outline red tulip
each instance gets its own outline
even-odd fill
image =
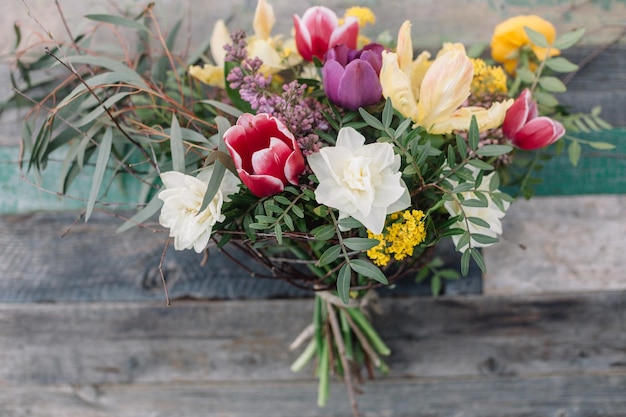
[[[303,156],[294,136],[281,121],[265,113],[254,115],[246,113],[240,116],[236,124],[228,129],[224,135],[224,141],[233,160],[241,181],[258,197],[263,197],[273,195],[283,191],[286,183],[298,184],[298,178],[304,171],[305,165]]]
[[[507,111],[502,127],[503,133],[511,142],[515,146],[521,149],[528,150],[538,149],[549,145],[555,142],[565,134],[565,129],[561,123],[544,116],[538,117],[538,108],[536,103],[532,98],[530,91],[526,88]]]
[[[301,19],[298,15],[294,15],[293,19],[295,30],[295,38],[298,51],[305,61],[312,61],[314,56],[322,61],[326,52],[334,46],[341,44],[345,44],[349,49],[356,49],[359,26],[358,21],[354,18],[347,18],[345,24],[339,26],[338,19],[335,13],[327,7],[321,6],[316,6],[307,9]]]

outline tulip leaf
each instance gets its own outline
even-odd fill
[[[339,271],[337,278],[337,288],[338,294],[340,298],[344,304],[348,304],[349,300],[349,296],[351,280],[351,269],[348,264],[344,264]]]
[[[359,274],[375,280],[387,286],[388,282],[386,277],[382,271],[376,266],[372,263],[368,261],[361,259],[354,259],[349,262],[350,268]]]
[[[530,40],[533,44],[542,48],[547,48],[550,46],[548,41],[545,36],[545,35],[525,25],[524,29]]]
[[[575,44],[581,39],[585,32],[585,28],[581,28],[574,31],[566,33],[558,37],[554,42],[553,47],[560,50],[568,49]]]
[[[104,176],[108,163],[112,145],[113,135],[112,128],[108,127],[105,132],[101,141],[98,147],[98,153],[92,182],[85,215],[85,222],[89,219],[94,207]]]

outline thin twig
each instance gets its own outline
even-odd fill
[[[171,239],[169,237],[164,246],[160,260],[158,268],[164,289],[166,300],[166,304],[167,306],[171,306],[168,289],[167,286],[163,269],[164,259],[166,255]]]

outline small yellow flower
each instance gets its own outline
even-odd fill
[[[399,261],[408,256],[412,256],[415,247],[424,241],[426,237],[425,223],[423,222],[424,214],[421,210],[407,210],[400,213],[395,213],[390,216],[389,220],[393,222],[391,225],[387,226],[382,234],[374,234],[368,230],[368,237],[379,240],[379,244],[367,251],[367,255],[376,265],[383,266],[388,263],[393,255],[394,259]]]
[[[503,64],[506,71],[510,73],[514,73],[517,66],[520,49],[526,46],[530,47],[532,51],[538,60],[542,61],[551,56],[559,55],[560,51],[555,48],[543,48],[533,44],[530,40],[524,28],[528,27],[544,35],[550,45],[554,42],[556,37],[556,31],[554,27],[551,23],[536,15],[519,15],[506,20],[497,25],[494,31],[491,41],[491,53],[494,60]]]
[[[375,15],[372,10],[366,7],[355,6],[350,8],[345,11],[344,19],[350,17],[354,17],[358,19],[359,27],[363,28],[368,24],[375,24],[376,19]]]
[[[474,67],[474,74],[471,86],[471,92],[476,96],[481,96],[507,92],[507,77],[501,66],[488,66],[485,61],[476,57],[475,59],[471,59]]]

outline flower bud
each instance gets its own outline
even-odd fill
[[[510,140],[513,145],[521,149],[528,150],[533,150],[548,146],[555,142],[565,134],[565,129],[561,123],[544,116],[538,117],[538,110],[536,102],[533,100],[529,90],[525,88],[507,112],[502,127],[503,134]]]
[[[356,110],[361,107],[377,103],[382,97],[382,87],[379,79],[379,75],[382,64],[382,52],[384,48],[377,44],[368,44],[361,50],[352,50],[343,44],[333,47],[328,51],[322,71],[322,78],[325,92],[331,102],[350,110]]]
[[[295,14],[293,18],[296,44],[298,51],[305,61],[312,61],[314,57],[323,60],[324,56],[328,49],[340,44],[344,44],[348,47],[353,49],[356,48],[359,28],[357,18],[352,18],[346,19],[346,23],[340,26],[336,14],[328,8],[323,6],[317,6],[307,9],[301,18]]]
[[[254,115],[246,113],[239,117],[238,122],[224,133],[224,141],[233,160],[241,181],[258,197],[264,197],[276,194],[283,191],[286,183],[298,184],[298,179],[305,169],[304,158],[293,135],[281,121],[265,113]]]

